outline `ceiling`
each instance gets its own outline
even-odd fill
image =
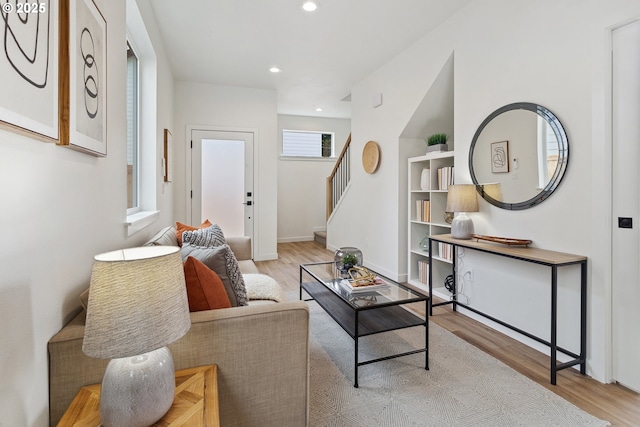
[[[151,0],[152,6],[176,80],[273,90],[277,91],[278,113],[309,116],[349,118],[351,114],[350,95],[351,88],[362,79],[407,48],[472,0],[316,0],[318,7],[314,13],[302,10],[302,0]],[[268,71],[274,65],[283,71],[275,74]]]

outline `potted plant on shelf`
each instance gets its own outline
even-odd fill
[[[426,141],[427,143],[427,152],[442,151],[448,151],[448,147],[446,143],[448,138],[445,133],[439,133],[431,135]]]

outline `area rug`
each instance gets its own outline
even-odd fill
[[[424,369],[424,354],[418,354],[359,367],[359,388],[353,388],[354,342],[341,327],[314,302],[310,301],[310,426],[354,427],[457,426],[564,426],[606,426],[611,424],[594,417],[437,325],[430,323],[429,337],[429,371]],[[366,360],[416,348],[424,345],[424,330],[418,327],[360,338],[360,360]]]

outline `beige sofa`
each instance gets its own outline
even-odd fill
[[[172,352],[176,369],[212,364],[218,365],[218,389],[221,425],[226,427],[239,426],[252,426],[295,427],[308,425],[309,313],[306,303],[299,301],[272,303],[261,301],[249,301],[249,306],[229,308],[191,313],[192,326],[185,336],[168,347]],[[48,342],[49,363],[50,425],[55,426],[81,386],[100,382],[108,360],[92,359],[82,352],[85,318],[85,310],[78,315]],[[227,242],[237,257],[242,273],[257,273],[258,269],[251,259],[251,242],[249,238],[227,238]],[[163,245],[160,232],[153,240]],[[164,238],[170,239],[171,235],[165,228]]]

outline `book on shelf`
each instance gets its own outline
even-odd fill
[[[416,220],[423,222],[430,222],[430,200],[426,199],[427,200],[416,200]]]
[[[438,245],[438,249],[439,257],[446,260],[452,261],[453,259],[453,249],[452,245],[445,243],[439,242]]]
[[[438,180],[438,190],[447,190],[449,185],[454,185],[454,166],[449,166],[447,167],[440,168],[437,170]]]
[[[429,262],[424,260],[419,260],[418,263],[418,279],[421,283],[426,284],[428,284],[429,268]]]

